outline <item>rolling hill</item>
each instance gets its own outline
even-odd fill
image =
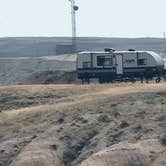
[[[49,81],[48,79],[54,78],[58,76],[59,76],[67,71],[69,72],[75,70],[75,61],[68,59],[61,59],[58,55],[55,59],[55,56],[51,56],[49,57],[20,57],[0,58],[0,85],[10,85],[21,84],[40,83],[45,83]],[[56,79],[55,82],[53,83],[56,83]]]
[[[0,57],[32,57],[56,55],[56,45],[70,45],[71,43],[71,38],[63,37],[16,37],[10,38],[0,38]],[[121,50],[127,50],[130,48],[138,50],[150,50],[165,54],[166,52],[166,42],[164,39],[160,38],[113,38],[91,37],[81,37],[77,39],[78,44],[77,42],[78,51],[93,50],[102,50],[107,47],[116,48],[114,49]]]
[[[106,84],[100,85],[96,84],[86,85],[26,85],[0,87],[0,165],[3,166],[39,166],[43,165],[58,166],[149,166],[165,166],[166,162],[166,137],[165,133],[166,129],[166,83],[156,84],[133,84],[127,83],[125,84]]]

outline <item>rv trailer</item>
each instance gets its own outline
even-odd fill
[[[164,62],[162,58],[157,53],[150,51],[136,51],[132,49],[130,49],[127,51],[117,51],[113,49],[105,49],[105,51],[101,52],[82,52],[78,53],[77,58],[77,70],[78,78],[82,80],[82,83],[86,82],[90,83],[90,79],[96,78],[94,79],[98,79],[100,83],[112,82],[121,81],[130,81],[135,82],[133,81],[140,80],[142,83],[144,79],[148,82],[148,80],[155,78],[156,82],[160,82],[161,77],[165,78],[166,72],[164,68]]]

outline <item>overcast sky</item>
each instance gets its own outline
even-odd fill
[[[76,0],[77,4],[79,5],[80,9],[77,15],[77,32],[78,36],[119,37],[162,37],[164,31],[166,31],[166,0]],[[9,36],[70,36],[71,32],[70,8],[70,4],[68,0],[0,0],[0,37]]]

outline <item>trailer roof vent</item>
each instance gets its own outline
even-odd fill
[[[115,49],[111,48],[105,48],[104,51],[107,52],[112,52],[117,51]]]
[[[134,49],[128,49],[128,51],[137,51]]]

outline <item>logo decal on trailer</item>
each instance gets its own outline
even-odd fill
[[[126,62],[125,63],[129,64],[134,63],[135,63],[135,59],[128,59],[124,61]]]

